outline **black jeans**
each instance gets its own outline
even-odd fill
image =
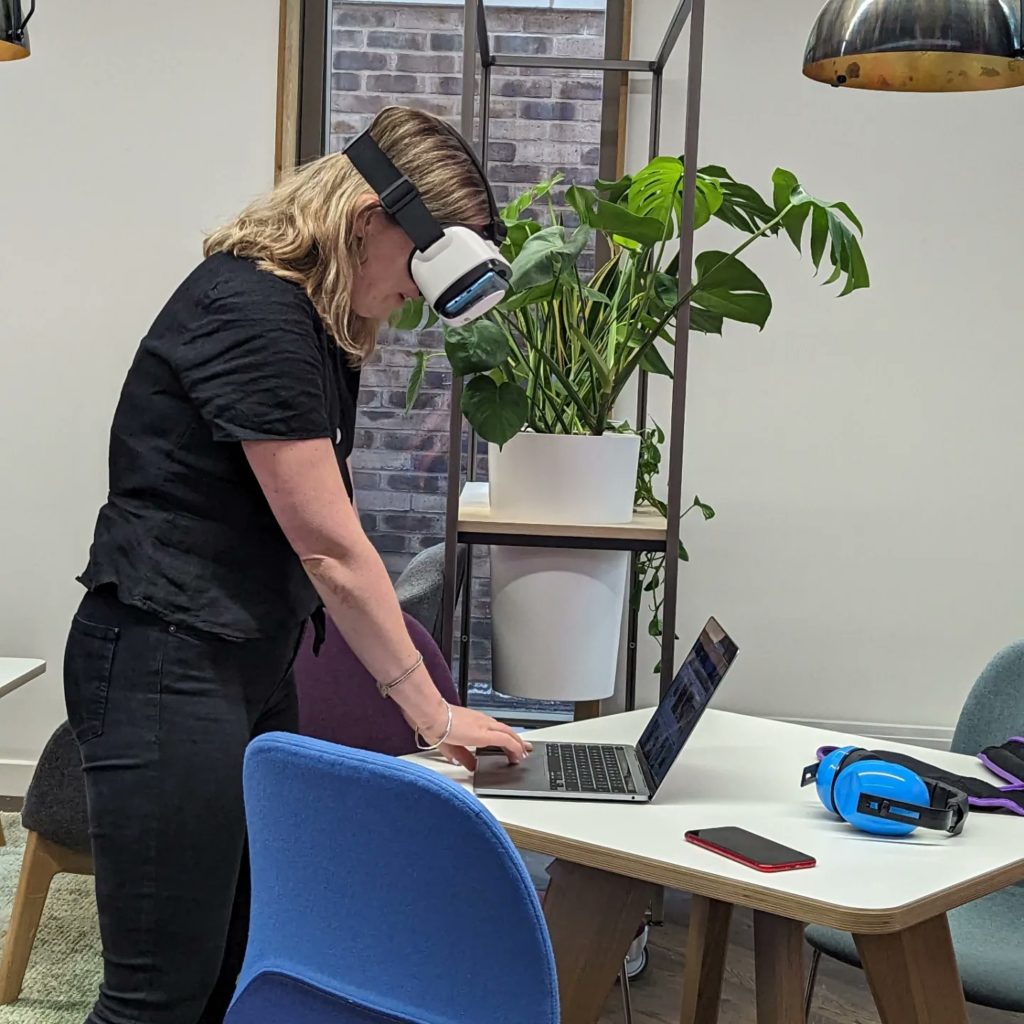
[[[248,930],[249,886],[242,784],[243,755],[250,739],[266,731],[297,731],[297,699],[291,670],[303,630],[282,638],[234,642],[170,625],[105,593],[87,593],[74,619],[66,648],[64,674],[67,712],[83,756],[105,971],[98,1000],[86,1024],[214,1024],[223,1020],[243,958]]]

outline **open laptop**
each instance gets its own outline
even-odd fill
[[[706,624],[653,715],[637,745],[562,743],[533,740],[533,752],[522,764],[510,765],[503,751],[479,757],[474,779],[474,792],[479,796],[616,801],[651,801],[737,655],[739,649],[713,617]]]

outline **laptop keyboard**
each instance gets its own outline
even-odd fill
[[[636,793],[635,783],[627,767],[624,772],[616,753],[617,747],[604,745],[564,744],[548,743],[546,747],[550,786],[553,791],[618,794]]]

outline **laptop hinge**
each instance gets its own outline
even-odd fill
[[[655,796],[656,787],[654,779],[642,750],[638,744],[633,748],[635,754],[636,760],[639,765],[644,777],[648,792],[651,797]]]

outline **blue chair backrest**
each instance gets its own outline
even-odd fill
[[[252,878],[252,913],[246,958],[226,1024],[457,1024],[557,1024],[559,1013],[554,959],[539,900],[521,858],[493,816],[469,793],[430,769],[380,754],[343,747],[307,737],[271,732],[252,741],[245,756],[244,783]]]
[[[985,667],[972,688],[962,708],[950,747],[954,752],[975,755],[987,746],[1002,743],[1014,736],[1024,736],[1024,641],[1017,641],[1001,649]]]

